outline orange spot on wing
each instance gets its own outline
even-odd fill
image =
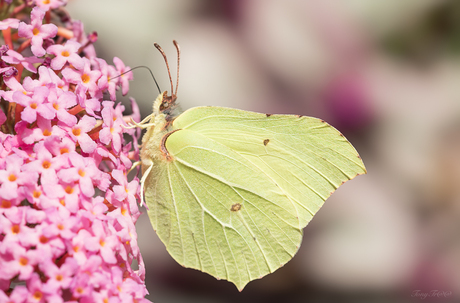
[[[162,138],[160,146],[160,149],[164,156],[167,161],[172,161],[173,159],[166,147],[166,145],[165,147],[166,141],[170,135],[171,135],[175,132],[180,130],[182,129],[176,129],[164,135]]]

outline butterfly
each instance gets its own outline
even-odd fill
[[[142,140],[141,157],[143,175],[141,179],[141,191],[145,193],[145,199],[151,224],[173,258],[183,266],[200,270],[217,278],[231,281],[241,291],[247,283],[273,272],[291,260],[298,250],[302,239],[303,229],[311,220],[329,196],[343,183],[365,173],[366,169],[357,151],[341,133],[323,120],[307,116],[266,114],[213,106],[194,107],[179,114],[176,102],[177,98],[178,77],[174,94],[168,62],[162,48],[155,44],[165,59],[171,84],[171,96],[166,91],[160,94],[153,103],[153,113],[141,122],[133,125],[147,130]],[[177,41],[173,41],[178,53],[178,72],[180,51]]]

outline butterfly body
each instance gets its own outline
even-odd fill
[[[147,131],[142,139],[141,155],[143,171],[151,166],[150,159],[162,159],[166,156],[164,147],[162,143],[166,134],[172,130],[172,121],[177,115],[177,106],[175,103],[176,99],[168,96],[166,91],[157,97],[153,104],[153,112],[150,116],[149,124],[153,127],[147,127]],[[164,148],[158,149],[159,146]]]
[[[149,128],[143,138],[141,153],[143,175],[142,179],[149,217],[153,227],[174,259],[184,266],[201,270],[218,278],[231,281],[241,290],[248,282],[272,272],[289,261],[297,251],[302,239],[302,231],[332,192],[346,181],[366,172],[364,165],[355,149],[337,130],[322,120],[314,118],[290,115],[270,115],[219,107],[195,107],[176,116],[175,96],[169,97],[164,92],[155,100]]]

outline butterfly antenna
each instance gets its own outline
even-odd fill
[[[177,52],[177,73],[176,86],[174,95],[178,96],[177,95],[177,93],[179,81],[179,76],[180,58],[180,48],[178,42],[175,40],[173,40],[173,44],[175,45]]]
[[[149,67],[145,66],[137,66],[121,74],[111,78],[110,81],[117,78],[123,76],[121,75],[127,74],[127,73],[139,68],[143,68],[147,69],[150,73],[156,85],[159,92],[160,93],[162,92],[155,77],[154,77],[153,73]]]
[[[171,89],[171,93],[173,96],[173,84],[172,79],[168,62],[167,58],[163,50],[158,43],[154,43],[154,45],[160,52],[164,58],[167,68],[170,81]]]

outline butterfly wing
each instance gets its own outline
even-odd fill
[[[350,143],[335,128],[316,118],[287,115],[268,115],[221,107],[196,107],[185,112],[175,119],[172,127],[177,130],[166,139],[165,146],[171,156],[171,161],[156,161],[154,170],[146,180],[146,199],[152,224],[169,252],[180,264],[206,272],[220,279],[231,281],[241,290],[249,282],[274,271],[289,261],[297,251],[302,239],[302,230],[333,191],[346,181],[366,172],[359,155]]]

